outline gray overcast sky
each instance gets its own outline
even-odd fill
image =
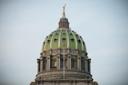
[[[42,44],[43,41],[48,34],[57,29],[58,25],[59,18],[61,17],[62,10],[62,6],[67,3],[66,11],[66,15],[69,20],[71,29],[75,31],[82,36],[86,44],[89,56],[92,60],[91,66],[92,70],[92,73],[94,80],[98,81],[100,85],[128,85],[128,46],[128,0],[0,0],[0,57],[0,85],[28,85],[35,78],[37,66],[36,60],[40,55]]]

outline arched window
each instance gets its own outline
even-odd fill
[[[50,62],[51,60],[50,64],[50,68],[54,68],[53,69],[57,68],[57,61],[56,57],[52,56],[50,56]]]
[[[58,39],[57,40],[55,37],[54,42],[57,42]]]
[[[65,60],[65,69],[67,69],[68,68],[67,57]]]
[[[61,54],[60,59],[60,68],[63,69],[63,56]]]
[[[71,41],[73,42],[74,40],[72,37]]]
[[[84,57],[81,57],[81,69],[84,73],[85,71],[85,61]]]
[[[80,39],[78,39],[78,42],[81,43]]]
[[[46,57],[43,57],[43,70],[47,70],[46,69],[47,62]]]
[[[90,60],[88,60],[88,71],[90,74]]]
[[[50,43],[50,40],[47,40],[48,43]]]
[[[73,69],[77,69],[77,57],[75,56],[71,58],[71,68]]]

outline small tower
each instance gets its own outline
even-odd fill
[[[69,23],[67,17],[66,19],[65,10],[66,4],[64,7],[63,5],[63,10],[62,17],[60,19],[59,24],[59,28],[62,29],[69,29]]]
[[[33,82],[29,85],[99,85],[95,82],[94,82],[92,77],[91,72],[90,66],[91,60],[88,56],[88,54],[86,48],[85,43],[82,37],[74,31],[70,29],[68,19],[66,18],[65,11],[65,5],[63,8],[63,14],[61,18],[60,19],[58,28],[46,37],[43,43],[42,52],[41,50],[40,56],[37,60],[38,67],[37,67],[38,69],[36,77],[35,82]]]

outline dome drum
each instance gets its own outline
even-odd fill
[[[55,50],[53,49],[51,50],[46,54],[44,53],[45,52],[41,53],[40,59],[38,59],[38,68],[41,68],[39,69],[38,70],[38,75],[43,76],[41,75],[46,74],[50,76],[50,75],[52,76],[51,73],[54,73],[55,77],[52,77],[54,79],[58,78],[56,76],[62,76],[64,75],[61,75],[61,73],[65,72],[65,74],[70,72],[71,73],[76,72],[76,74],[74,75],[79,76],[80,76],[80,73],[84,74],[87,75],[85,74],[91,75],[90,72],[90,59],[88,59],[87,55],[84,54],[88,54],[86,53],[83,54],[85,55],[83,56],[80,54],[79,54],[78,50],[74,49],[75,50],[69,49],[71,50],[67,49],[57,49]],[[56,72],[59,73],[60,71],[60,74],[59,75],[57,74],[56,73]],[[68,75],[65,75],[66,78],[68,78]],[[86,77],[82,77],[80,78],[84,78],[86,79],[87,77],[85,76]],[[74,78],[78,78],[79,80],[79,77],[76,77],[74,76]],[[71,76],[75,74],[70,74],[70,76]],[[88,78],[91,78],[91,76],[87,76],[89,77]],[[47,78],[46,76],[45,79]]]
[[[75,71],[67,70],[65,72],[61,70],[62,71],[59,70],[57,71],[50,71],[46,72],[42,73],[44,74],[40,73],[37,75],[36,76],[37,81],[38,79],[43,80],[56,80],[61,79],[59,80],[72,79],[76,79],[74,80],[79,79],[88,79],[92,80],[92,75],[87,73],[83,73],[78,71],[73,70]]]

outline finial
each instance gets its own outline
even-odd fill
[[[65,17],[65,11],[66,3],[63,7],[63,13],[62,17]]]

